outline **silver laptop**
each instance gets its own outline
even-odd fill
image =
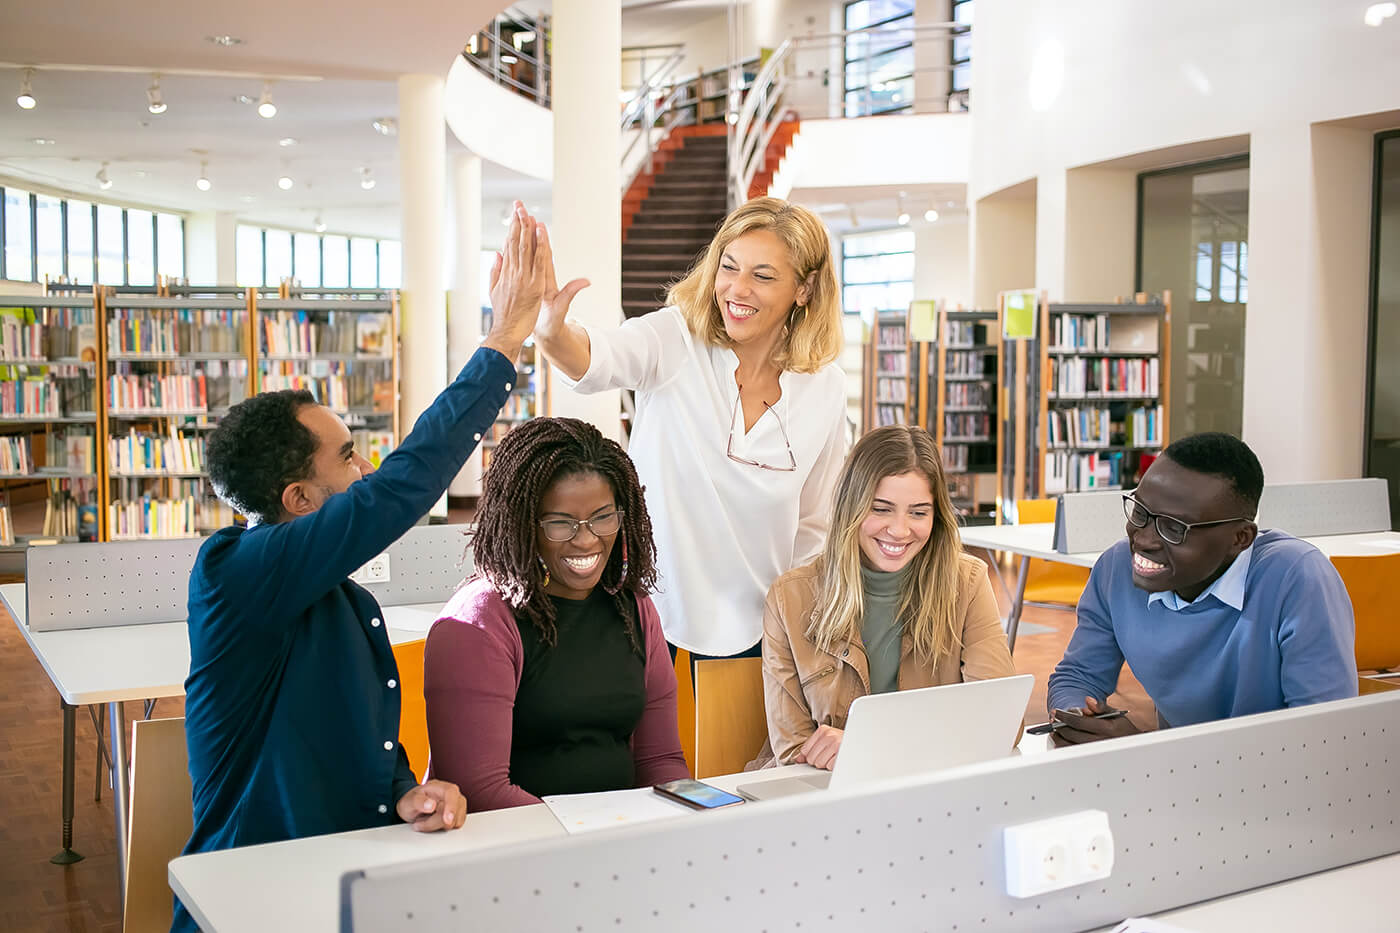
[[[1012,754],[1034,683],[1031,674],[860,697],[852,704],[833,772],[738,785],[738,793],[757,801],[830,787],[847,789],[887,779],[926,774],[953,767],[992,760]]]

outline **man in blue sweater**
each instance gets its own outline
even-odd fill
[[[193,829],[185,854],[407,822],[420,831],[460,828],[467,806],[455,785],[437,780],[418,785],[398,738],[400,710],[399,676],[380,608],[369,592],[346,578],[404,534],[441,497],[504,404],[516,378],[515,357],[536,323],[551,259],[539,227],[517,202],[507,242],[492,274],[493,328],[465,368],[421,416],[412,431],[376,472],[357,454],[344,422],[305,391],[267,392],[235,406],[208,440],[209,475],[220,496],[249,518],[249,528],[228,527],[216,533],[201,548],[190,577],[188,607],[191,668],[186,683],[186,728],[193,793]],[[176,899],[173,930],[194,930],[196,922]]]
[[[1161,726],[1178,726],[1355,696],[1359,690],[1354,657],[1354,623],[1351,603],[1340,577],[1327,558],[1312,545],[1276,530],[1260,531],[1254,521],[1265,478],[1257,457],[1240,439],[1226,434],[1205,432],[1173,442],[1149,468],[1135,492],[1124,496],[1128,538],[1110,547],[1098,560],[1078,605],[1078,625],[1063,658],[1049,679],[1048,704],[1054,718],[1070,724],[1055,731],[1059,743],[1077,743],[1131,734],[1140,730],[1125,716],[1101,720],[1125,659],[1156,705]]]

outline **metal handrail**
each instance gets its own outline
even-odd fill
[[[768,59],[748,89],[738,113],[729,123],[728,139],[730,179],[730,204],[731,210],[749,199],[747,193],[753,178],[762,167],[767,146],[777,129],[777,121],[770,120],[777,109],[784,89],[785,65],[794,47],[791,39],[784,41]]]

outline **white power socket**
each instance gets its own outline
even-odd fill
[[[1109,877],[1114,863],[1114,843],[1107,812],[1100,810],[1088,810],[1039,821],[1007,827],[1003,831],[1008,895],[1025,898]]]
[[[388,552],[383,552],[372,559],[356,571],[350,575],[350,579],[362,585],[374,583],[390,583],[390,558]]]

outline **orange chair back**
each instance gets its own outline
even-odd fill
[[[1045,498],[1043,499],[1018,499],[1016,503],[1018,524],[1051,523],[1055,521],[1057,506],[1057,500],[1053,498]]]
[[[1397,617],[1397,583],[1400,579],[1400,553],[1369,556],[1335,556],[1330,559],[1341,577],[1352,602],[1356,627],[1355,650],[1358,671],[1378,671],[1400,668],[1400,621]]]
[[[1024,599],[1033,603],[1047,603],[1074,607],[1089,579],[1089,570],[1067,564],[1039,559],[1030,559]],[[1053,498],[1040,499],[1019,499],[1016,504],[1019,524],[1031,524],[1054,523],[1056,515],[1057,500]]]
[[[678,649],[674,663],[677,682],[677,705],[678,731],[685,760],[692,774],[695,774],[696,756],[695,740],[696,734],[696,707],[694,685],[692,677],[690,654],[684,649]]]
[[[424,672],[424,639],[394,645],[393,650],[399,673],[399,687],[401,694],[401,714],[399,740],[407,753],[410,765],[416,777],[421,781],[426,775],[429,756],[429,746],[426,719],[426,709],[423,686]]]

